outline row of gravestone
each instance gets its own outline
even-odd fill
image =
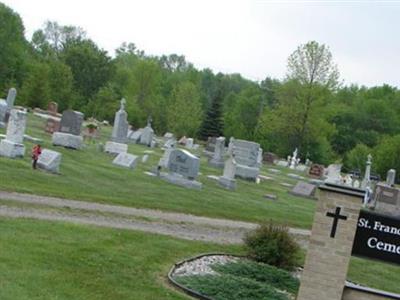
[[[6,131],[6,137],[0,141],[0,156],[11,158],[16,158],[25,156],[25,147],[23,143],[24,135],[26,127],[26,116],[28,114],[24,111],[15,109],[11,109]],[[55,151],[47,149],[43,149],[42,153],[39,157],[39,159],[37,163],[37,167],[53,173],[58,173],[61,160],[61,154]]]
[[[208,162],[211,166],[224,169],[222,176],[211,176],[208,178],[216,179],[220,185],[228,189],[236,189],[236,182],[235,177],[238,177],[249,180],[256,181],[260,171],[262,150],[257,143],[231,138],[227,151],[225,148],[225,137],[220,137],[216,139],[216,145],[212,154]],[[196,156],[185,150],[175,149],[175,143],[171,143],[164,148],[165,152],[159,162],[157,175],[169,182],[186,187],[200,189],[202,184],[194,179],[197,178],[200,166],[200,159]],[[166,168],[168,173],[160,172],[161,168]],[[226,154],[229,156],[225,159]]]

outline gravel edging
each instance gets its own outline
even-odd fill
[[[188,288],[177,282],[173,277],[174,272],[180,267],[185,264],[189,263],[195,260],[198,260],[205,257],[210,256],[226,256],[233,257],[242,258],[245,256],[228,255],[230,254],[222,253],[204,253],[206,254],[201,254],[194,257],[189,258],[176,263],[174,265],[169,271],[167,276],[170,283],[175,287],[179,289],[184,292],[184,293],[197,299],[206,300],[215,300],[198,292]]]

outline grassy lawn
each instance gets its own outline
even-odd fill
[[[238,253],[238,248],[180,240],[162,236],[131,231],[107,229],[69,224],[27,220],[17,220],[0,218],[0,299],[16,299],[21,300],[30,299],[153,299],[189,299],[167,286],[165,276],[171,266],[177,261],[194,255],[211,251],[226,251]]]
[[[145,175],[143,172],[152,169],[157,163],[162,154],[161,149],[152,149],[138,145],[129,145],[129,152],[138,155],[143,155],[145,150],[155,150],[146,164],[141,163],[134,171],[112,165],[112,157],[97,150],[96,144],[87,144],[86,148],[79,151],[69,150],[51,145],[51,135],[44,133],[44,120],[31,114],[28,119],[27,134],[43,139],[45,148],[55,149],[63,154],[61,169],[62,175],[54,175],[31,170],[29,153],[33,144],[26,141],[27,154],[24,159],[13,160],[6,158],[0,158],[0,189],[4,190],[38,194],[136,207],[150,208],[208,216],[256,222],[269,219],[296,227],[311,228],[315,201],[293,196],[287,193],[288,188],[281,186],[280,181],[293,184],[297,181],[287,177],[283,174],[286,170],[280,175],[268,174],[275,177],[273,181],[264,181],[259,184],[238,180],[238,190],[234,192],[222,189],[214,182],[205,177],[210,174],[221,174],[223,171],[208,167],[205,156],[202,159],[199,179],[203,184],[203,190],[199,191],[182,188]],[[111,127],[104,127],[102,131],[101,142],[105,142],[111,134]],[[266,200],[262,196],[267,193],[273,193],[279,196],[279,201]],[[262,174],[267,174],[267,167],[263,166]],[[4,133],[5,129],[0,129]]]
[[[25,219],[16,219],[0,218],[0,299],[120,299],[162,300],[189,299],[167,285],[165,277],[169,269],[175,262],[204,252],[225,252],[233,254],[243,254],[239,247],[217,245],[181,240],[163,236],[132,231],[109,229],[65,223],[40,221]],[[349,274],[349,279],[365,285],[390,291],[400,293],[397,280],[400,276],[400,268],[384,264],[353,258]],[[236,279],[227,282],[235,285]]]

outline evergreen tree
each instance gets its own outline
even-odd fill
[[[210,136],[214,137],[218,137],[223,135],[223,121],[222,104],[223,100],[220,92],[217,92],[215,97],[212,100],[211,104],[208,109],[199,134],[200,139],[205,140]]]

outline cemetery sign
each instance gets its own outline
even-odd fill
[[[357,229],[352,251],[352,255],[365,257],[384,261],[392,263],[400,264],[400,219],[386,216],[375,213],[365,211],[361,211],[357,225]]]

